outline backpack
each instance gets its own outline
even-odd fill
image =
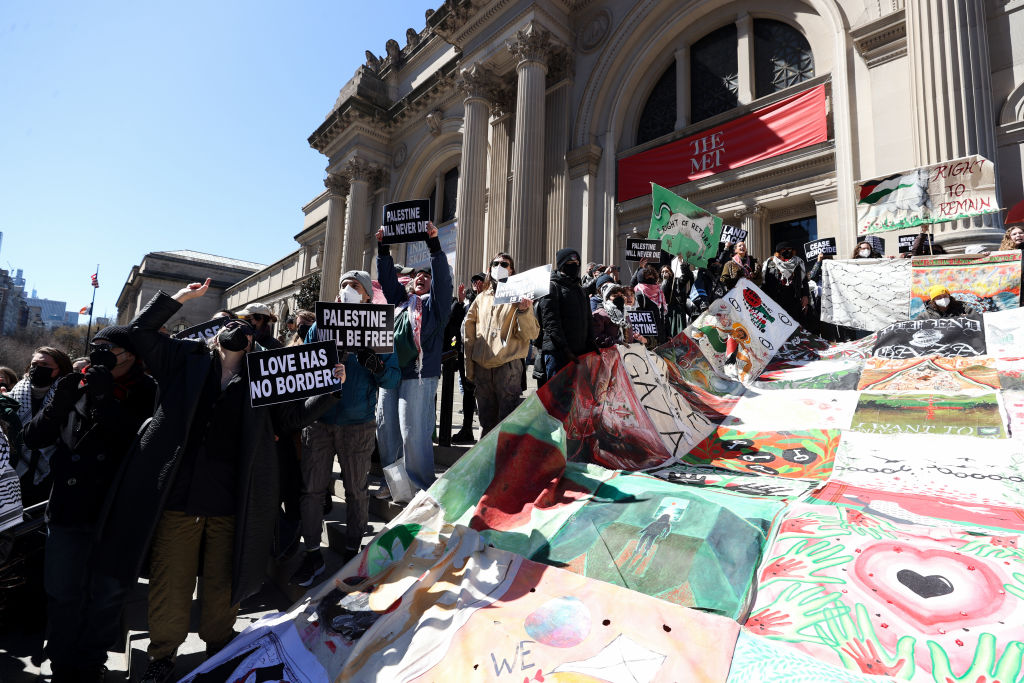
[[[394,352],[397,356],[399,367],[404,368],[419,355],[415,343],[412,321],[408,313],[408,306],[396,315],[394,326]]]

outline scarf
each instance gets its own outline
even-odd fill
[[[30,470],[33,458],[38,457],[32,484],[39,484],[50,474],[49,460],[56,449],[55,445],[26,453],[24,448],[22,457],[16,464],[16,470],[20,478],[24,477]],[[23,427],[32,420],[32,387],[29,379],[25,378],[19,381],[11,390],[8,395],[18,400],[20,406],[18,415]],[[56,386],[56,382],[53,383],[42,399],[40,411],[48,404],[54,393]]]
[[[0,430],[0,532],[21,522],[22,518],[22,506],[19,481],[17,475],[10,464],[10,448],[6,436]]]
[[[733,263],[734,262],[742,268],[744,273],[744,277],[750,279],[752,276],[752,268],[747,265],[752,264],[752,260],[750,257],[742,258],[739,254],[735,254],[732,258]]]
[[[642,294],[657,305],[660,311],[664,312],[667,308],[664,292],[658,285],[639,282],[634,289]]]
[[[422,382],[423,352],[421,341],[423,306],[423,298],[415,294],[410,294],[408,299],[400,307],[408,310],[409,319],[412,326],[414,343],[418,353],[416,364],[417,375]]]
[[[631,340],[631,327],[629,323],[624,310],[619,310],[610,299],[603,301],[603,308],[607,313],[612,322],[620,328],[623,342]]]
[[[783,260],[776,256],[772,256],[772,261],[780,274],[783,284],[788,286],[793,280],[798,270],[803,271],[803,260],[795,256],[788,261]]]

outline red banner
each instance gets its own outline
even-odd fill
[[[711,129],[625,158],[618,162],[618,184],[617,201],[621,202],[649,194],[651,182],[670,188],[681,184],[822,142],[827,140],[827,124],[825,86],[820,85]]]

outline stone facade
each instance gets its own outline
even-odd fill
[[[254,263],[187,250],[147,253],[139,265],[133,267],[117,300],[117,323],[123,325],[131,321],[138,312],[159,290],[172,294],[191,282],[203,282],[208,276],[212,280],[207,295],[187,302],[166,324],[168,329],[175,332],[209,320],[220,309],[224,307],[224,294],[227,289],[241,280],[264,268],[262,264]]]
[[[837,237],[841,254],[849,254],[855,243],[855,182],[972,154],[994,160],[1002,207],[1024,199],[1024,1],[1008,0],[782,0],[772,3],[717,0],[450,0],[428,13],[424,29],[407,31],[405,46],[390,40],[382,58],[371,52],[341,90],[332,111],[308,139],[327,159],[327,211],[321,299],[334,299],[339,272],[352,267],[372,269],[375,231],[385,202],[434,196],[438,225],[445,199],[441,178],[458,168],[456,277],[464,283],[498,250],[510,250],[520,270],[550,262],[557,247],[579,246],[586,261],[622,262],[625,238],[650,224],[650,196],[621,200],[617,196],[617,163],[623,157],[693,135],[820,84],[827,88],[827,141],[695,180],[671,189],[750,232],[750,248],[760,258],[768,254],[780,225],[808,220],[819,237]],[[735,103],[711,116],[700,116],[706,95],[693,79],[707,43],[722,30],[732,37],[725,54],[736,68],[723,76]],[[797,57],[813,65],[773,88],[765,88],[766,63],[760,47],[778,25],[807,49]],[[937,239],[953,252],[972,244],[997,245],[1003,230],[998,217],[937,225]],[[664,108],[671,120],[657,138],[640,140],[655,90],[675,68],[674,97]],[[896,253],[895,232],[887,250]]]

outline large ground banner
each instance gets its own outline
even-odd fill
[[[1020,307],[1022,251],[1015,251],[995,252],[987,255],[975,254],[917,257],[912,260],[910,318],[916,318],[923,313],[928,297],[928,290],[935,285],[945,286],[954,298],[961,301],[973,312],[979,313]]]
[[[903,229],[919,225],[951,221],[1000,211],[997,201],[993,163],[980,155],[966,157],[858,183],[857,226],[858,235]]]
[[[908,318],[910,289],[911,263],[905,259],[857,259],[840,261],[832,260],[823,261],[821,296],[821,317],[822,321],[859,329],[873,331]]]

